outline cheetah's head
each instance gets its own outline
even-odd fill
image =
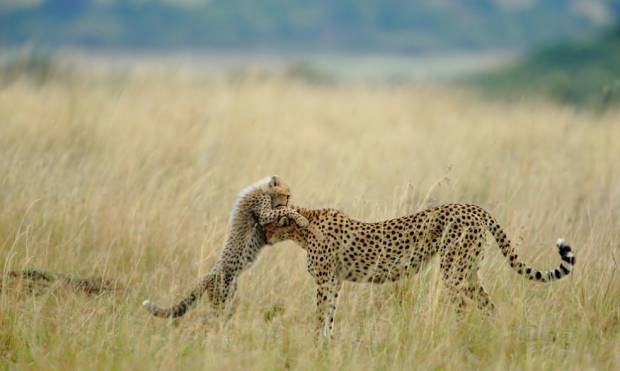
[[[268,224],[264,226],[264,230],[266,238],[268,244],[275,244],[275,243],[291,239],[294,239],[295,232],[297,232],[298,228],[297,224],[291,219],[287,217],[283,217],[278,221]]]

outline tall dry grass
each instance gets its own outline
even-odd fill
[[[99,274],[122,283],[126,291],[93,298],[58,289],[35,293],[15,286],[0,293],[0,366],[11,369],[291,369],[620,369],[620,281],[617,266],[620,259],[620,113],[595,116],[541,103],[488,104],[461,92],[429,87],[311,86],[283,81],[192,80],[182,76],[135,74],[124,80],[88,79],[36,87],[17,82],[0,90],[0,260],[2,272],[30,267],[83,275]],[[238,190],[254,180],[276,172],[292,185],[294,204],[310,207],[335,207],[356,218],[370,221],[403,215],[434,203],[463,202],[480,204],[497,217],[526,261],[540,268],[555,267],[559,261],[553,243],[557,237],[565,237],[576,249],[577,265],[572,277],[547,285],[530,283],[511,271],[493,242],[488,245],[481,277],[499,311],[489,322],[473,311],[459,324],[443,292],[436,265],[409,280],[387,285],[345,284],[336,319],[335,340],[327,347],[316,347],[312,338],[314,285],[305,268],[305,253],[289,241],[266,249],[258,263],[241,277],[239,307],[225,330],[203,303],[176,323],[150,317],[139,305],[147,296],[164,305],[176,301],[210,268],[224,241],[229,209]]]

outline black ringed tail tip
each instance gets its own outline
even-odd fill
[[[556,243],[557,248],[563,262],[565,262],[571,265],[571,266],[575,264],[575,255],[570,246],[562,239],[558,239]]]

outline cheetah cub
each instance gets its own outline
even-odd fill
[[[218,313],[226,312],[226,319],[232,315],[232,305],[237,287],[237,278],[242,272],[250,267],[266,244],[265,234],[262,226],[274,222],[291,219],[301,228],[306,228],[309,222],[306,218],[287,206],[290,196],[289,187],[277,176],[272,176],[260,180],[243,189],[239,194],[230,216],[228,236],[223,251],[211,271],[207,273],[193,290],[177,304],[168,308],[161,308],[149,300],[143,301],[143,306],[153,315],[159,317],[174,318],[183,316],[194,303],[206,292],[211,303]]]

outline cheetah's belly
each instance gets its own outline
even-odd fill
[[[380,283],[396,281],[411,275],[417,273],[429,258],[416,253],[415,244],[409,246],[401,245],[397,248],[386,243],[382,244],[375,240],[376,243],[357,246],[348,245],[340,254],[340,263],[341,277],[346,280],[356,282],[365,282]]]

